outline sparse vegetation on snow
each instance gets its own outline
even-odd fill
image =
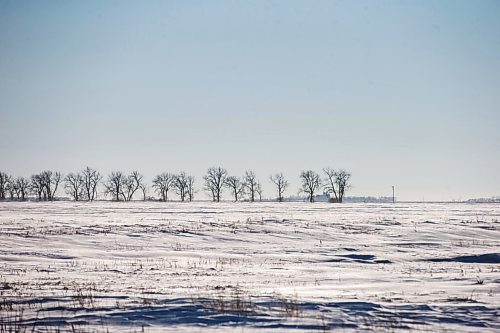
[[[70,202],[0,202],[0,332],[21,332],[192,331],[228,330],[294,332],[326,331],[336,329],[343,331],[429,331],[498,331],[500,263],[500,207],[492,204],[350,204],[338,205],[298,203],[256,203]]]

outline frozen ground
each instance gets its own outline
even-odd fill
[[[0,203],[0,332],[19,331],[144,331],[148,332],[165,331],[208,332],[212,331],[265,332],[359,331],[500,332],[500,206],[493,204],[393,204],[259,203],[115,203],[111,202],[77,203],[67,202],[45,203]]]

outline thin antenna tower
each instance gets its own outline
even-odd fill
[[[393,184],[392,189],[392,202],[395,203],[395,187]]]

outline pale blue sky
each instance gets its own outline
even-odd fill
[[[351,195],[390,195],[393,183],[401,200],[448,200],[500,194],[500,1],[58,1],[0,1],[0,169],[20,176],[46,169],[56,169],[66,173],[91,165],[105,173],[118,169],[128,172],[136,168],[150,179],[159,172],[185,170],[195,175],[201,188],[201,177],[208,166],[221,165],[237,176],[247,169],[254,170],[264,184],[268,196],[273,191],[267,180],[270,174],[282,170],[293,182],[288,194],[297,193],[299,171],[310,168],[319,171],[326,166],[347,168],[353,173]]]

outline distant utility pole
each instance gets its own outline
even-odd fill
[[[395,186],[392,186],[392,202],[395,203]]]

